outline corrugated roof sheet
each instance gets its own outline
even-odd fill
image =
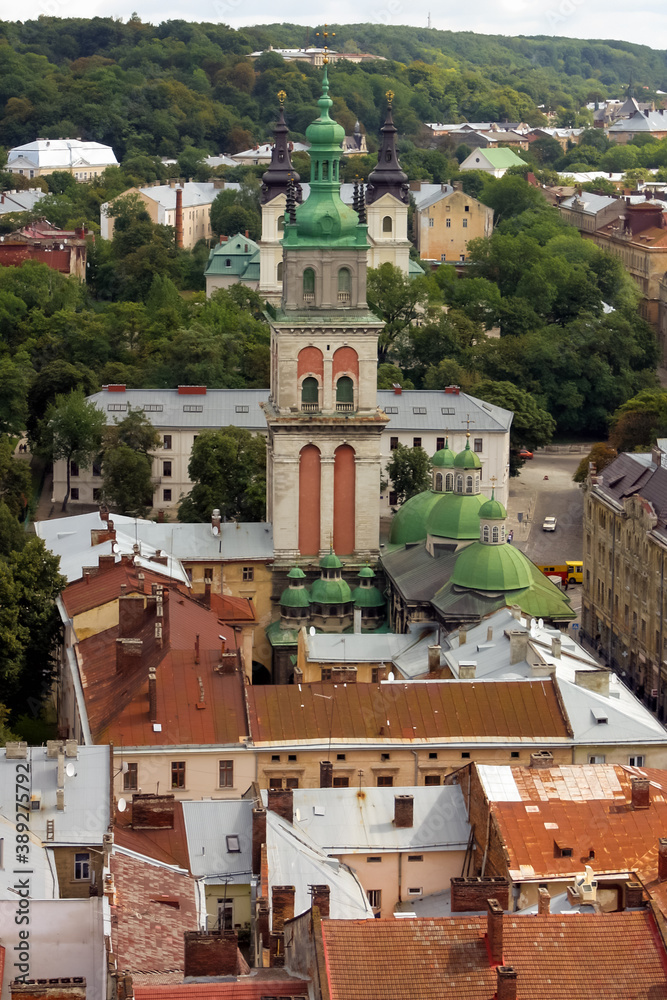
[[[255,744],[306,741],[322,742],[332,737],[338,741],[375,741],[379,739],[413,742],[422,740],[475,741],[510,739],[559,741],[568,739],[568,731],[552,680],[509,682],[446,681],[442,682],[387,682],[380,684],[314,684],[279,687],[257,686],[246,688],[251,733]]]
[[[496,994],[497,974],[489,956],[485,918],[468,916],[455,918],[385,919],[372,921],[322,921],[325,960],[331,1000],[410,1000],[425,996],[432,1000],[488,1000]],[[517,1000],[631,1000],[664,1000],[667,996],[664,952],[653,917],[645,911],[594,915],[540,915],[503,918],[503,962],[517,971]]]
[[[195,877],[208,877],[208,882],[223,881],[223,876],[232,876],[231,882],[241,884],[249,883],[251,879],[252,859],[252,811],[254,803],[250,798],[241,800],[187,801],[182,803],[191,871]],[[238,851],[230,851],[227,836],[238,837]]]
[[[485,765],[478,765],[477,770],[488,795],[493,796],[492,811],[508,857],[507,867],[519,879],[522,866],[530,866],[534,878],[544,878],[548,875],[563,877],[582,873],[584,864],[589,864],[595,872],[624,872],[639,871],[657,863],[658,840],[667,828],[667,771],[624,767],[620,765],[573,765],[543,769],[509,768],[518,796],[505,781],[507,792],[499,788],[497,767],[488,773]],[[632,775],[649,777],[650,783],[650,808],[634,810],[631,805],[631,779]],[[572,857],[561,857],[554,847],[555,843],[572,849]]]

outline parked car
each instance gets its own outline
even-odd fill
[[[546,516],[543,522],[542,529],[545,531],[555,531],[557,524],[557,518],[553,516]]]
[[[533,458],[533,452],[524,448],[519,451],[519,457],[524,460]]]

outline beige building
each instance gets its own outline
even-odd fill
[[[415,230],[417,246],[421,259],[453,263],[465,262],[467,258],[467,248],[470,240],[490,236],[493,230],[493,210],[460,190],[437,192],[428,200],[421,202],[415,213]]]
[[[598,475],[591,474],[585,487],[584,520],[585,537],[582,630],[584,637],[635,692],[663,719],[667,703],[667,629],[667,594],[664,587],[667,532],[664,516],[667,485],[667,442],[660,441],[650,454],[622,454]]]
[[[180,190],[182,231],[182,246],[187,249],[192,249],[199,240],[211,240],[214,236],[210,223],[211,205],[220,191],[224,189],[238,191],[241,186],[237,183],[226,183],[221,180],[209,182],[180,182],[173,180],[166,184],[157,183],[138,188],[130,188],[120,196],[137,195],[144,205],[153,223],[177,228],[178,218],[177,192]],[[106,202],[100,206],[100,234],[103,239],[113,239],[114,217],[108,213],[113,202]]]
[[[58,171],[69,173],[78,181],[88,181],[101,175],[109,167],[119,165],[111,147],[96,142],[77,139],[45,139],[39,138],[31,142],[9,149],[6,171],[32,179]]]

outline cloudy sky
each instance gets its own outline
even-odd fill
[[[581,38],[611,38],[647,44],[655,48],[667,49],[667,5],[664,0],[640,0],[640,7],[628,7],[628,0],[480,0],[470,4],[450,3],[444,5],[433,0],[340,0],[328,10],[325,4],[317,9],[317,15],[342,23],[370,22],[395,25],[405,24],[426,26],[430,10],[432,26],[437,28],[514,35],[562,35]],[[202,21],[219,21],[235,27],[279,21],[313,24],[313,5],[305,0],[296,0],[278,8],[272,0],[200,0],[196,6],[186,0],[37,0],[21,11],[7,0],[0,0],[0,16],[10,19],[48,14],[59,16],[113,16],[126,20],[134,10],[143,20],[155,23],[173,18]]]

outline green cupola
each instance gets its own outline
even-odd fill
[[[357,212],[340,199],[340,162],[343,155],[342,144],[345,134],[343,127],[331,118],[329,112],[333,102],[329,96],[329,86],[327,68],[325,64],[322,85],[322,94],[318,102],[321,115],[306,128],[306,137],[310,145],[311,172],[309,198],[302,204],[287,211],[283,248],[336,247],[367,247],[367,226],[361,223]]]
[[[507,516],[507,512],[505,508],[500,502],[495,499],[495,486],[492,490],[492,497],[484,503],[480,509],[479,514],[480,519],[491,520],[505,520]]]
[[[478,455],[470,449],[470,436],[468,432],[464,450],[455,456],[453,464],[455,468],[468,470],[481,469],[481,462]]]
[[[433,468],[453,468],[455,461],[455,455],[450,449],[448,443],[448,438],[446,438],[444,447],[438,450],[431,458],[431,464]]]
[[[280,598],[280,628],[284,630],[298,628],[308,619],[310,611],[310,596],[305,584],[305,573],[298,567],[294,567],[286,574],[290,584],[282,592]]]
[[[311,611],[311,618],[314,626],[326,632],[341,631],[352,625],[353,615],[353,600],[351,588],[342,577],[342,562],[331,549],[330,552],[320,560],[320,578],[314,581],[310,589]]]
[[[364,566],[360,571],[358,575],[360,583],[354,590],[352,594],[355,606],[362,608],[362,620],[363,618],[363,609],[371,609],[384,608],[386,600],[380,590],[375,584],[375,574],[370,566]]]

